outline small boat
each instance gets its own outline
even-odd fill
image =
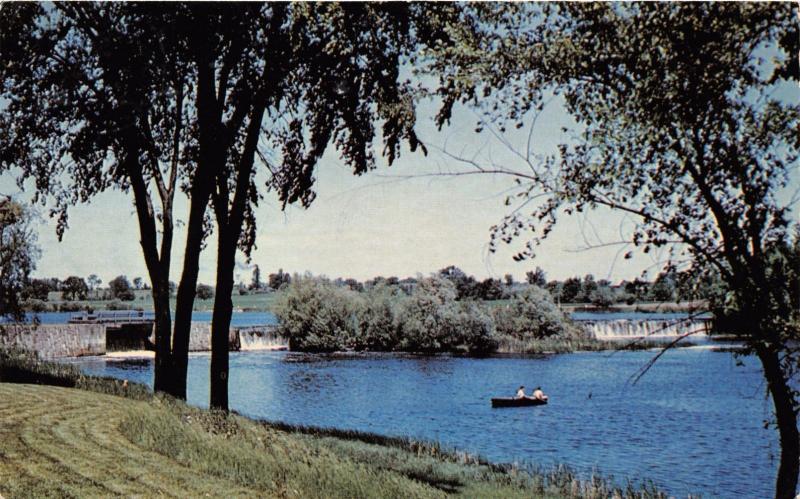
[[[548,400],[543,400],[528,398],[501,397],[503,398],[491,398],[492,408],[516,407],[546,405]]]

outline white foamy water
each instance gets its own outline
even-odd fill
[[[289,345],[288,339],[275,334],[275,329],[270,327],[261,328],[258,327],[254,328],[243,328],[239,329],[240,350],[245,351],[270,350],[284,350],[288,349]]]
[[[588,331],[594,335],[596,339],[605,340],[630,339],[641,338],[664,339],[674,338],[691,333],[690,338],[707,338],[710,326],[709,322],[704,320],[623,320],[616,320],[586,321],[584,324]]]

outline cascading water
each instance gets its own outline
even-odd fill
[[[680,336],[692,333],[688,338],[707,337],[709,329],[709,322],[704,320],[610,320],[582,321],[589,332],[596,338],[600,340],[617,340],[641,338],[656,339],[674,339]]]
[[[289,347],[288,339],[276,334],[276,327],[265,326],[267,327],[262,327],[240,328],[238,332],[241,351],[268,350],[287,350]]]

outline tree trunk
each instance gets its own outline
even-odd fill
[[[776,499],[794,499],[797,491],[798,477],[800,470],[800,434],[798,433],[797,418],[794,407],[793,395],[781,368],[779,358],[777,353],[765,347],[760,347],[755,349],[764,369],[764,375],[768,384],[768,388],[773,400],[780,441],[781,451],[780,462],[776,482],[775,495]]]
[[[203,223],[208,199],[207,189],[205,196],[193,189],[184,259],[183,269],[177,293],[174,330],[172,341],[172,358],[173,380],[169,393],[177,398],[185,400],[187,383],[188,356],[193,304],[195,299],[199,268],[199,261],[204,233]],[[205,180],[196,179],[196,181],[204,184]]]
[[[169,298],[169,290],[168,275],[161,274],[159,281],[151,281],[152,287],[152,294],[155,316],[155,327],[154,331],[156,352],[154,372],[154,391],[171,393],[171,387],[173,380],[171,352],[170,346],[171,330],[172,325]]]
[[[140,241],[153,290],[152,294],[155,317],[154,333],[156,346],[156,352],[154,374],[154,390],[172,393],[172,382],[174,378],[171,371],[171,357],[169,347],[171,328],[168,279],[172,234],[171,218],[165,217],[164,236],[162,243],[162,251],[166,256],[160,257],[158,251],[158,240],[154,212],[141,165],[138,161],[139,150],[137,137],[132,134],[127,137],[128,154],[124,164],[133,189],[140,233]],[[169,203],[165,208],[165,212],[172,209]]]
[[[216,291],[212,321],[212,346],[210,372],[210,408],[228,411],[229,340],[230,324],[233,310],[231,296],[233,289],[233,273],[235,265],[236,240],[231,241],[226,237],[228,232],[220,228],[220,236],[218,240],[218,253],[216,287]]]
[[[174,331],[172,341],[172,359],[175,378],[173,396],[186,400],[186,395],[188,360],[192,310],[196,292],[199,268],[199,259],[205,233],[204,220],[219,165],[224,164],[225,142],[222,138],[219,126],[219,104],[216,100],[214,82],[215,69],[213,51],[209,45],[209,29],[206,18],[202,15],[195,27],[196,31],[192,49],[195,53],[198,71],[197,78],[197,101],[199,132],[199,155],[198,166],[194,174],[190,196],[190,213],[189,217],[183,269],[177,295]]]

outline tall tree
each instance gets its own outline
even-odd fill
[[[697,272],[719,275],[727,290],[726,302],[717,308],[717,317],[745,342],[748,352],[759,358],[773,403],[781,445],[781,457],[776,480],[776,498],[795,497],[800,459],[800,438],[797,425],[798,393],[789,382],[799,365],[797,314],[786,278],[789,261],[783,248],[789,247],[791,206],[781,194],[798,162],[800,111],[798,104],[798,13],[796,4],[643,3],[627,4],[592,3],[511,6],[485,5],[475,6],[484,23],[461,39],[455,49],[440,51],[436,71],[444,73],[440,87],[445,102],[439,121],[446,122],[456,101],[473,102],[478,94],[486,116],[481,123],[501,135],[507,125],[529,125],[552,93],[578,124],[557,153],[544,157],[534,154],[529,144],[518,155],[520,169],[509,164],[481,168],[517,178],[525,201],[538,195],[543,202],[532,210],[520,209],[495,228],[496,240],[512,240],[526,227],[534,233],[521,258],[533,255],[536,247],[563,215],[601,207],[617,211],[637,221],[625,240],[645,252],[664,246],[670,248],[671,266],[691,265]]]
[[[331,144],[357,175],[376,167],[372,144],[376,134],[374,122],[382,122],[383,153],[390,165],[399,154],[402,141],[413,151],[420,145],[413,128],[415,122],[414,105],[409,82],[401,78],[401,64],[414,58],[419,45],[447,40],[446,24],[456,19],[457,9],[451,5],[340,3],[306,4],[272,4],[196,6],[202,11],[202,33],[210,41],[209,51],[224,53],[220,73],[230,80],[231,99],[219,99],[220,92],[203,92],[203,80],[213,87],[213,72],[200,82],[198,89],[215,112],[201,113],[199,123],[201,153],[198,162],[212,161],[215,174],[211,200],[218,234],[216,295],[212,321],[211,406],[227,409],[228,345],[236,253],[239,248],[248,257],[255,240],[255,210],[260,196],[255,180],[259,164],[266,170],[269,188],[276,190],[284,206],[298,201],[307,208],[314,200],[315,166]],[[221,129],[221,118],[238,115],[237,127],[225,129],[224,144],[203,140],[203,133]],[[202,153],[203,144],[209,143],[207,154]]]
[[[85,300],[89,289],[84,279],[78,276],[69,276],[63,283],[62,291],[64,298],[71,300]]]
[[[102,283],[102,280],[95,274],[90,274],[87,278],[87,283],[91,291],[95,291],[95,297],[97,297],[97,291]]]
[[[528,284],[537,286],[543,288],[547,285],[546,274],[543,269],[537,266],[534,271],[530,271],[526,272],[526,280]]]
[[[261,272],[259,266],[255,265],[252,275],[252,279],[250,289],[254,289],[257,290],[261,289],[263,284],[261,278]]]
[[[0,199],[0,318],[10,318],[14,320],[21,320],[25,317],[20,302],[20,294],[28,282],[30,272],[34,270],[39,251],[36,241],[36,234],[31,225],[31,211],[21,204],[9,198]]]
[[[4,145],[0,157],[0,170],[19,168],[21,185],[27,178],[34,178],[39,200],[52,199],[51,215],[57,215],[59,238],[67,228],[69,207],[111,188],[132,193],[139,224],[140,240],[153,291],[156,349],[154,388],[185,398],[185,384],[173,373],[172,344],[178,349],[183,343],[171,340],[171,319],[168,284],[173,236],[173,201],[179,177],[183,177],[188,191],[196,178],[187,150],[191,149],[186,121],[192,114],[191,98],[197,95],[177,20],[182,8],[179,4],[77,4],[10,4],[0,10],[0,44],[3,48],[2,98],[8,105],[0,117],[0,137]],[[191,236],[202,230],[207,199],[197,200],[202,206],[200,217],[189,218],[188,230]],[[199,253],[201,244],[187,240],[187,253]],[[160,209],[155,209],[152,191],[157,193]]]
[[[420,144],[413,131],[414,116],[408,81],[400,79],[400,64],[410,60],[420,39],[442,44],[458,10],[452,5],[429,7],[423,4],[89,4],[15,5],[1,10],[3,54],[7,57],[2,98],[10,104],[0,120],[0,138],[10,146],[3,149],[1,168],[21,168],[22,179],[34,177],[40,194],[55,199],[60,233],[67,227],[67,208],[111,187],[133,192],[145,260],[152,284],[156,323],[156,388],[185,398],[191,313],[196,291],[200,251],[211,224],[206,211],[211,202],[218,233],[216,294],[212,346],[212,406],[227,408],[227,339],[232,305],[229,297],[237,247],[248,254],[255,240],[256,160],[269,166],[270,187],[277,189],[283,205],[299,201],[306,207],[313,201],[314,167],[331,142],[358,174],[373,168],[374,121],[382,121],[383,153],[391,164],[404,140],[413,150]],[[168,294],[173,228],[172,209],[176,185],[180,185],[190,198],[187,236],[172,333]],[[162,209],[155,211],[151,192],[157,192]]]

